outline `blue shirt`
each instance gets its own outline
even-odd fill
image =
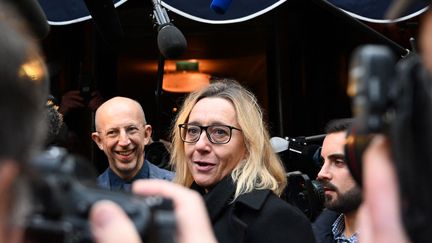
[[[347,237],[343,234],[345,227],[344,218],[343,214],[341,214],[332,225],[332,230],[334,238],[337,243],[357,243],[358,241],[358,236],[357,232],[353,234],[350,238],[345,238]]]
[[[109,180],[111,190],[118,190],[131,191],[131,184],[134,180],[144,178],[149,178],[149,167],[148,163],[144,163],[142,167],[138,172],[132,179],[127,181],[121,178],[109,168],[108,170]]]
[[[172,180],[174,176],[174,172],[169,171],[158,167],[154,165],[147,160],[146,159],[141,169],[133,179],[126,181],[121,178],[112,170],[108,167],[102,174],[98,176],[97,181],[98,185],[103,188],[110,190],[117,190],[130,191],[131,184],[134,180],[141,179],[155,179]]]

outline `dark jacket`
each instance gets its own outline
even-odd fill
[[[340,215],[341,214],[327,209],[324,209],[323,211],[317,218],[313,223],[312,226],[315,237],[317,241],[317,243],[335,243],[334,236],[332,230],[332,226],[333,224]]]
[[[147,160],[145,160],[140,172],[136,175],[139,175],[131,181],[138,179],[157,179],[172,180],[174,176],[174,173],[170,171],[163,169],[160,168],[154,165]],[[103,188],[105,188],[110,190],[114,189],[111,187],[110,178],[110,174],[115,173],[108,167],[97,179],[97,184]],[[145,173],[140,173],[145,170],[147,172]],[[145,176],[140,176],[140,175],[144,175]]]
[[[310,223],[303,213],[278,197],[274,193],[269,190],[257,190],[241,195],[233,203],[232,200],[235,190],[235,188],[229,175],[220,182],[209,192],[205,195],[203,189],[194,184],[192,188],[203,194],[216,237],[219,243],[280,243],[304,243],[315,242]]]

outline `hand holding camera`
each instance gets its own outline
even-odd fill
[[[397,61],[391,50],[383,46],[365,46],[358,49],[354,54],[352,61],[350,85],[353,97],[353,110],[356,116],[357,122],[349,131],[346,148],[347,162],[352,174],[359,184],[365,186],[366,181],[361,181],[368,172],[363,170],[363,161],[367,160],[363,154],[368,148],[371,140],[377,133],[385,136],[389,144],[389,155],[397,178],[401,212],[404,228],[413,242],[424,242],[428,237],[427,230],[432,212],[430,205],[432,198],[429,193],[430,175],[432,171],[432,151],[429,146],[432,142],[432,80],[430,74],[425,68],[420,57],[416,54],[412,53],[403,59]]]
[[[68,154],[65,149],[57,147],[51,147],[33,159],[31,163],[32,169],[36,173],[29,177],[32,208],[25,222],[28,238],[35,242],[93,242],[88,219],[93,205],[98,202],[108,200],[119,205],[133,223],[141,239],[148,243],[165,242],[175,242],[176,232],[176,224],[171,200],[156,196],[150,196],[144,197],[122,192],[110,191],[98,188],[95,183],[96,176],[89,164],[77,157]],[[102,222],[97,220],[94,222]]]
[[[99,91],[97,90],[92,91],[87,87],[83,93],[83,89],[79,90],[72,90],[65,93],[62,97],[61,102],[59,106],[59,112],[65,115],[71,111],[77,109],[87,108],[94,112],[104,101],[104,99]]]

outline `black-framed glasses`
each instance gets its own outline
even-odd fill
[[[178,125],[180,131],[180,135],[183,142],[188,143],[196,143],[199,139],[203,131],[205,131],[208,139],[211,143],[216,144],[225,144],[229,142],[231,138],[232,134],[232,130],[236,130],[240,131],[242,130],[232,126],[224,125],[217,125],[203,126],[185,123]]]

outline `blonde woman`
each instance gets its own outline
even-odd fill
[[[269,139],[269,135],[263,120],[262,112],[254,95],[236,82],[231,80],[222,80],[189,95],[179,113],[172,132],[173,140],[172,162],[176,170],[175,182],[198,191],[204,198],[216,238],[220,242],[285,242],[315,242],[308,219],[301,212],[278,197],[286,185],[285,171],[282,164],[277,155],[273,152]]]

